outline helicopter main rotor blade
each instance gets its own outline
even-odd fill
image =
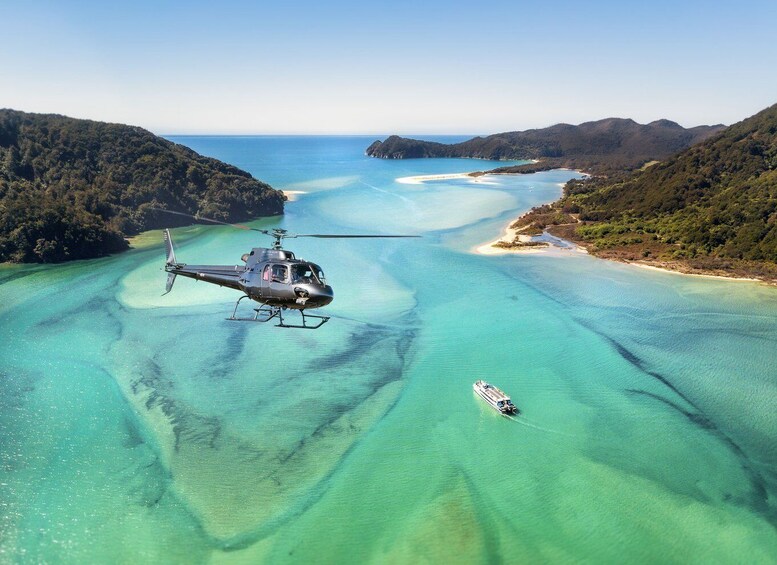
[[[147,209],[159,212],[163,212],[186,217],[196,220],[204,221],[233,227],[240,229],[254,231],[270,235],[269,231],[250,227],[240,224],[236,224],[213,219],[181,212],[171,210],[152,207],[148,207]]]
[[[240,224],[231,223],[214,219],[171,210],[153,207],[148,207],[147,210],[172,214],[187,217],[196,220],[234,227],[240,229],[258,232],[276,238],[276,245],[280,245],[280,241],[285,238],[293,238],[304,237],[334,239],[335,238],[419,238],[422,236],[416,235],[387,235],[365,234],[300,234],[288,233],[285,229],[276,228],[269,230],[254,228]]]

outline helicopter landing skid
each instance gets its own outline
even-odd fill
[[[277,327],[307,329],[316,329],[320,327],[330,319],[330,317],[321,316],[309,314],[305,314],[303,310],[299,310],[302,318],[302,324],[289,324],[285,322],[283,315],[283,308],[279,306],[271,306],[266,304],[254,309],[255,315],[249,318],[242,318],[236,317],[236,311],[241,300],[248,297],[243,295],[237,302],[232,315],[226,320],[235,321],[256,322],[265,323],[277,317],[278,323],[274,325]],[[309,319],[317,320],[317,322],[308,323]]]

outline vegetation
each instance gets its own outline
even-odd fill
[[[499,241],[493,244],[493,247],[501,248],[506,249],[514,249],[538,247],[549,247],[549,244],[545,242],[529,240],[530,241],[521,241],[518,239],[511,241]]]
[[[230,222],[247,220],[258,216],[282,214],[284,195],[241,170],[158,137],[141,128],[68,118],[63,116],[33,114],[0,109],[0,261],[29,262],[53,262],[101,256],[126,249],[128,245],[124,237],[146,230],[192,223],[185,218],[152,211],[154,206]]]
[[[505,160],[537,160],[537,163],[496,169],[489,172],[506,173],[526,173],[565,167],[605,174],[626,170],[637,169],[649,161],[663,159],[723,129],[722,125],[697,127],[688,129],[668,120],[658,120],[643,126],[629,119],[611,118],[577,125],[559,124],[547,128],[497,134],[486,137],[477,137],[458,144],[443,144],[391,136],[384,141],[376,141],[367,148],[367,154],[376,157],[396,159],[434,157],[462,157]]]
[[[542,205],[533,209],[531,214],[524,215],[513,223],[510,227],[519,231],[525,235],[540,235],[548,225],[568,224],[577,222],[576,218],[552,205]]]
[[[526,225],[534,222],[559,225],[550,229],[554,234],[567,236],[582,242],[593,252],[604,257],[655,262],[673,268],[694,272],[709,271],[777,280],[777,104],[664,161],[632,173],[572,181],[566,185],[563,198],[551,206],[536,209],[520,220]]]

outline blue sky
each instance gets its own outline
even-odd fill
[[[644,122],[666,117],[687,126],[711,123],[733,123],[777,102],[777,1],[572,2],[568,1],[522,2],[363,1],[275,2],[221,1],[54,2],[3,0],[0,4],[3,38],[0,54],[0,107],[135,124],[159,133],[490,133],[617,116]]]

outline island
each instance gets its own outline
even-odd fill
[[[375,141],[366,150],[366,154],[373,157],[393,159],[448,157],[486,159],[493,160],[531,160],[535,163],[497,169],[490,172],[511,173],[527,173],[560,168],[568,168],[603,174],[610,172],[636,169],[651,161],[663,159],[724,129],[724,125],[702,126],[687,129],[670,120],[659,120],[646,124],[639,124],[631,119],[610,118],[576,125],[560,124],[545,128],[501,133],[483,137],[476,137],[457,144],[446,144],[392,136],[382,141]]]
[[[164,139],[138,127],[71,118],[59,115],[27,113],[9,109],[0,109],[0,262],[54,262],[99,257],[129,248],[126,238],[146,230],[190,224],[195,220],[154,210],[167,209],[226,222],[236,222],[283,213],[285,195],[242,170]]]

